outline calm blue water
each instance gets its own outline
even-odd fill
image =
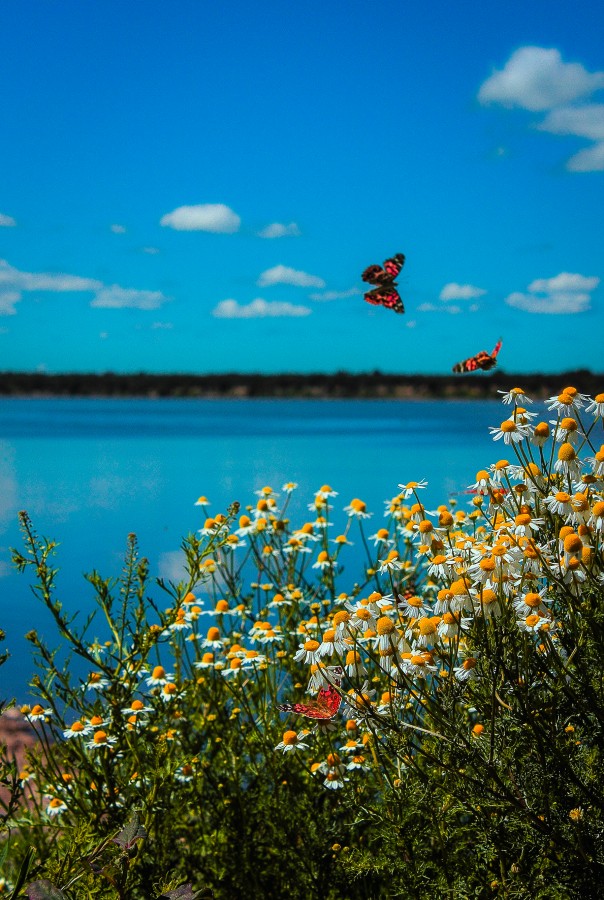
[[[328,482],[340,495],[334,500],[338,510],[356,496],[365,500],[374,517],[371,523],[380,528],[385,500],[398,493],[398,483],[427,478],[430,484],[424,495],[427,508],[434,507],[474,480],[476,470],[500,458],[504,448],[493,444],[487,429],[507,416],[498,402],[384,401],[71,399],[0,399],[0,628],[7,632],[12,659],[0,670],[0,697],[14,695],[24,699],[32,668],[23,634],[33,627],[56,642],[49,618],[32,595],[26,578],[13,572],[8,548],[21,545],[16,512],[27,509],[38,532],[59,541],[59,596],[68,610],[90,610],[91,590],[80,574],[95,567],[105,576],[118,573],[127,533],[135,532],[155,574],[179,578],[177,563],[180,538],[202,526],[202,512],[193,503],[203,493],[211,500],[211,513],[223,512],[231,501],[255,502],[253,491],[268,484],[278,491],[286,480],[300,483],[289,510],[294,521],[307,519],[306,505],[320,486]]]

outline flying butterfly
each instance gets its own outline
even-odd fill
[[[497,360],[497,356],[501,348],[502,342],[500,338],[493,350],[490,354],[483,350],[473,356],[454,365],[452,371],[456,373],[463,373],[481,370],[487,371],[495,367]]]
[[[327,667],[328,677],[331,683],[321,688],[315,698],[305,703],[281,704],[277,706],[280,711],[295,712],[308,718],[324,720],[332,719],[338,711],[341,703],[341,695],[337,689],[341,685],[343,669],[339,666]]]
[[[405,262],[405,254],[399,253],[384,261],[383,268],[375,264],[368,267],[361,275],[362,280],[377,287],[364,294],[365,301],[373,305],[381,305],[398,313],[405,313],[403,302],[396,288],[396,278],[400,272]]]

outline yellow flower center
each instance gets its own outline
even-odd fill
[[[425,617],[420,618],[418,623],[421,636],[422,635],[427,635],[436,633],[438,621],[434,621],[434,618]],[[438,617],[434,617],[435,619],[439,620]]]
[[[596,517],[604,517],[604,501],[597,501],[592,508],[592,514]]]
[[[107,735],[105,731],[99,730],[95,732],[93,739],[94,743],[98,745],[106,743],[107,739]]]
[[[561,445],[561,446],[558,452],[558,460],[568,462],[572,461],[576,459],[576,452],[573,446],[570,443],[566,442]]]
[[[578,423],[573,418],[565,417],[561,420],[560,425],[561,429],[565,430],[568,432],[575,432],[578,428]]]
[[[511,420],[506,420],[502,422],[500,428],[503,433],[512,433],[516,431],[517,427],[515,422]]]
[[[207,636],[207,640],[212,641],[216,641],[220,639],[220,630],[215,626],[213,626],[208,629]]]
[[[295,731],[289,730],[283,734],[283,743],[287,746],[292,746],[296,744],[297,740],[297,734]]]
[[[573,533],[569,533],[564,539],[564,550],[568,553],[575,553],[581,551],[583,546],[581,539],[578,534]]]
[[[542,598],[538,593],[529,592],[525,595],[524,600],[525,605],[531,608],[536,608],[540,606]]]
[[[377,621],[377,631],[380,636],[392,634],[395,630],[395,626],[391,619],[386,616],[381,616]]]

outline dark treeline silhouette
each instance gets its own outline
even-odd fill
[[[604,391],[604,376],[583,369],[557,374],[508,374],[501,369],[488,374],[454,375],[415,375],[387,374],[376,371],[357,374],[340,371],[333,374],[317,373],[248,374],[238,373],[212,374],[93,373],[67,373],[61,374],[0,372],[0,396],[98,396],[121,397],[138,396],[159,397],[252,398],[264,397],[283,398],[327,398],[442,399],[453,398],[479,399],[498,398],[497,391],[507,391],[516,386],[522,387],[528,394],[538,398],[548,397],[559,393],[564,386],[572,385],[582,392],[593,395]]]

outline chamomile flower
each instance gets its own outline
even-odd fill
[[[316,664],[319,658],[318,653],[320,645],[319,642],[313,639],[309,639],[303,643],[299,644],[299,648],[294,657],[294,661],[306,664]]]
[[[206,649],[221,649],[224,645],[224,639],[221,638],[219,629],[215,626],[208,628],[206,638],[200,641],[200,647]]]
[[[195,502],[194,505],[201,506],[207,506],[211,505],[209,500],[208,499],[205,495],[201,495]]]
[[[398,551],[391,549],[385,559],[379,560],[379,571],[380,573],[397,571],[403,568],[403,564],[400,559]]]
[[[346,674],[351,680],[358,681],[367,677],[367,670],[362,662],[361,655],[355,650],[347,650],[344,669]]]
[[[412,481],[405,484],[399,484],[398,487],[401,488],[401,494],[404,499],[406,499],[413,495],[418,490],[425,489],[428,485],[428,481],[423,478],[420,482]]]
[[[334,566],[334,561],[324,549],[318,553],[317,560],[312,564],[312,568],[323,570],[330,568]]]
[[[324,484],[315,494],[315,496],[324,500],[330,497],[334,497],[338,495],[338,493],[332,489],[330,485]]]
[[[279,750],[284,753],[288,753],[300,751],[308,749],[309,745],[303,742],[308,733],[304,730],[298,733],[292,730],[288,730],[283,733],[282,741],[275,746],[275,751]]]
[[[573,444],[577,442],[582,435],[579,429],[578,422],[572,417],[564,417],[556,423],[556,420],[550,421],[551,425],[555,426],[555,438],[556,442],[563,442],[567,441]]]
[[[593,413],[594,417],[604,417],[604,393],[599,393],[592,399],[588,405],[585,410],[586,413]]]
[[[282,491],[285,493],[290,494],[295,490],[297,489],[298,485],[296,482],[286,482],[282,487]]]
[[[49,818],[53,818],[58,816],[67,811],[67,805],[60,797],[52,797],[47,804],[45,811]]]
[[[555,471],[572,479],[579,477],[581,465],[576,452],[572,444],[568,442],[564,442],[560,446],[554,466]]]
[[[509,419],[502,422],[499,428],[491,427],[489,429],[494,441],[501,440],[507,445],[522,442],[529,434],[529,430],[527,426]]]
[[[92,690],[101,691],[110,686],[110,681],[99,672],[93,672],[89,674],[86,683],[82,685],[82,691]]]
[[[25,706],[21,707],[21,712],[28,722],[32,724],[38,722],[46,722],[51,717],[53,712],[51,708],[45,708],[39,704],[35,704],[33,707]]]
[[[151,687],[161,686],[173,680],[173,674],[167,673],[163,666],[159,665],[154,667],[150,675],[146,680],[146,684]]]
[[[548,423],[544,422],[539,422],[532,427],[531,442],[538,447],[543,447],[549,438],[550,436],[550,429]]]
[[[403,661],[402,667],[405,674],[413,678],[419,678],[423,679],[437,672],[437,667],[433,664],[432,657],[427,653],[415,653]]]
[[[366,511],[366,502],[357,498],[353,498],[348,505],[343,508],[349,517],[360,519],[368,519],[372,514]]]
[[[453,670],[456,679],[462,683],[466,681],[471,680],[477,677],[476,669],[477,661],[476,657],[469,655],[457,666]]]
[[[117,743],[117,738],[108,735],[106,731],[100,729],[95,731],[92,739],[86,745],[87,749],[94,751],[99,751],[111,747]]]
[[[496,392],[503,395],[501,399],[503,404],[509,404],[514,403],[515,405],[528,403],[529,405],[533,402],[525,393],[523,389],[519,387],[513,387],[510,391],[506,392],[499,390]]]
[[[148,707],[139,699],[134,699],[128,707],[121,709],[122,713],[127,716],[139,716],[144,714],[154,712],[153,707]]]
[[[214,668],[216,664],[213,652],[207,652],[203,654],[201,659],[193,663],[194,667],[198,669]]]
[[[369,540],[373,541],[374,546],[378,546],[382,545],[387,546],[394,546],[394,541],[390,537],[389,531],[385,528],[381,528],[374,534],[369,536]]]
[[[513,606],[517,614],[524,619],[533,614],[537,614],[545,618],[549,617],[550,613],[544,602],[544,597],[546,590],[545,588],[538,592],[527,592],[513,602]]]
[[[593,505],[591,509],[591,515],[588,521],[588,525],[595,531],[599,533],[604,533],[604,501],[598,500]]]
[[[90,729],[85,724],[78,720],[63,729],[63,735],[65,739],[81,738],[88,735]]]

